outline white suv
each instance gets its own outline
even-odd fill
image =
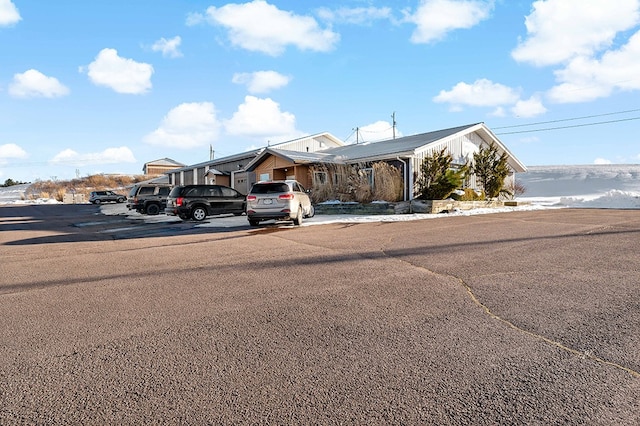
[[[308,191],[298,182],[294,180],[287,180],[285,181],[279,181],[259,182],[254,184],[246,198],[247,206],[246,211],[248,220],[251,226],[257,226],[260,221],[269,220],[292,220],[295,225],[300,225],[305,217],[313,217],[315,213],[314,207],[311,203]]]

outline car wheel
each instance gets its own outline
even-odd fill
[[[115,201],[118,203],[124,203],[125,201],[125,199],[123,198],[119,198]]]
[[[92,202],[95,204],[100,204],[101,202],[101,200],[97,199]]]
[[[201,221],[205,219],[207,214],[205,208],[201,207],[198,207],[194,208],[191,215],[193,219],[197,221]]]
[[[309,218],[314,217],[315,213],[315,209],[313,205],[310,205],[309,214],[306,216]]]
[[[302,206],[299,206],[295,217],[293,220],[293,224],[297,226],[301,225],[303,220],[303,210]]]
[[[254,226],[254,227],[259,225],[259,221],[257,220],[251,220],[250,218],[249,222],[250,226]]]
[[[146,214],[151,215],[158,215],[160,211],[160,207],[156,204],[150,204],[146,206]]]

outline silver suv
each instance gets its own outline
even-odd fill
[[[247,197],[247,214],[248,220],[251,226],[257,226],[260,221],[269,220],[292,220],[295,225],[300,225],[305,217],[313,217],[315,213],[314,207],[311,203],[308,191],[298,182],[294,180],[288,180],[284,181],[280,181],[258,182],[253,185]]]
[[[126,201],[126,196],[121,194],[116,193],[113,191],[108,190],[104,191],[92,191],[90,194],[89,201],[94,204],[100,204],[104,202],[111,202],[122,203]]]

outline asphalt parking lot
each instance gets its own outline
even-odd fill
[[[0,313],[0,424],[528,424],[640,425],[640,215],[637,210],[566,209],[452,217],[409,222],[333,223],[316,226],[195,226],[190,223],[153,223],[102,212],[90,205],[75,213],[52,206],[0,207]],[[113,230],[135,227],[137,235],[120,239]]]

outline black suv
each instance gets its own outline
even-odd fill
[[[145,184],[141,183],[133,186],[128,195],[128,201],[127,206],[129,210],[135,210],[141,214],[156,215],[163,211],[166,207],[166,201],[172,187],[170,184]]]
[[[172,189],[167,199],[165,211],[166,215],[176,215],[185,220],[191,218],[197,221],[203,221],[208,215],[228,214],[241,215],[245,212],[246,196],[232,188],[220,185],[187,185],[185,186],[177,186]]]

